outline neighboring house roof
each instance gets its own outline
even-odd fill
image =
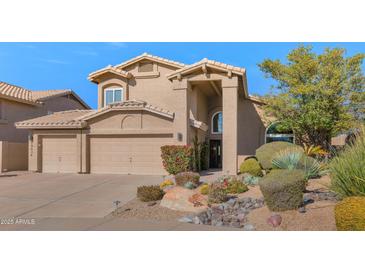
[[[109,105],[99,110],[72,110],[66,111],[56,112],[52,114],[36,118],[15,123],[17,128],[83,128],[87,126],[87,121],[91,119],[104,114],[111,111],[120,110],[142,110],[154,113],[167,118],[172,119],[174,118],[174,113],[148,104],[143,101],[130,100],[132,101],[126,101]]]
[[[152,55],[147,53],[143,53],[143,54],[126,61],[114,67],[121,69],[135,63],[145,59],[156,62],[161,63],[178,68],[181,68],[186,66],[185,64],[175,61]]]
[[[85,126],[85,122],[79,118],[82,118],[85,114],[95,112],[95,110],[69,110],[67,111],[56,112],[52,114],[39,117],[15,123],[17,128],[52,128],[56,127],[67,128],[81,128]]]
[[[42,101],[57,97],[67,95],[71,95],[75,97],[86,109],[90,109],[90,106],[79,97],[73,90],[69,89],[64,89],[62,90],[51,90],[33,91],[31,92],[33,98],[39,101]]]
[[[16,101],[28,104],[37,105],[41,105],[43,101],[56,97],[60,96],[69,95],[73,95],[85,108],[90,109],[90,107],[73,91],[69,89],[57,90],[51,90],[33,91],[14,85],[0,81],[0,97],[3,97],[7,99]]]
[[[0,97],[2,97],[7,99],[16,101],[28,104],[37,105],[39,104],[36,101],[32,96],[32,95],[31,91],[21,87],[9,84],[4,82],[0,82]]]

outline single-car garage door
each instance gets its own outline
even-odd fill
[[[60,136],[56,137],[42,137],[42,172],[49,173],[77,173],[77,155],[76,138],[73,136]]]
[[[167,137],[155,136],[150,136],[146,137],[140,136],[129,136],[124,137],[120,136],[116,137],[90,137],[90,172],[93,173],[129,174],[145,174],[156,175],[165,174],[166,172],[163,168],[160,147],[172,143],[172,138],[168,135]]]

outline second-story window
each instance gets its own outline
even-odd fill
[[[121,88],[114,88],[112,89],[106,89],[105,92],[105,106],[110,104],[118,102],[122,102],[124,100],[124,96],[123,89]]]

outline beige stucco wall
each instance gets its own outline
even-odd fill
[[[254,155],[257,148],[264,144],[265,140],[265,125],[258,112],[258,110],[253,102],[249,100],[239,100],[238,105],[238,141],[237,145],[238,163],[238,167],[245,157],[249,156]]]
[[[145,130],[146,132],[157,131],[173,133],[173,120],[147,111],[138,110],[128,111],[118,110],[116,111],[111,111],[102,115],[96,117],[88,121],[89,128],[88,133],[96,133],[100,134],[103,133],[107,134],[111,133],[120,134],[124,132],[133,131],[138,132],[138,129],[142,135]]]
[[[3,172],[17,170],[27,170],[28,164],[28,147],[27,143],[17,143],[5,141],[0,141],[0,172]]]

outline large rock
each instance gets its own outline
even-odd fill
[[[197,196],[197,190],[192,190],[177,186],[175,187],[170,189],[166,191],[166,193],[161,201],[160,206],[168,208],[173,210],[189,212],[200,212],[206,209],[207,208],[206,204],[202,201],[201,202],[202,206],[194,206],[194,204],[193,203],[189,201],[193,195]]]

